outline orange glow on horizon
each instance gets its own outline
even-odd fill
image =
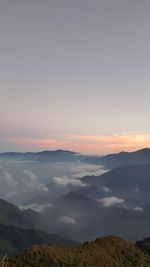
[[[66,135],[59,138],[42,139],[22,138],[10,138],[6,140],[6,142],[13,143],[20,146],[25,146],[31,149],[44,149],[42,150],[49,149],[47,150],[56,149],[62,149],[71,150],[83,153],[94,154],[99,154],[116,153],[122,151],[133,151],[144,148],[145,147],[149,147],[150,145],[150,135],[146,135],[142,134],[138,135],[121,135],[113,134],[115,135],[105,136],[98,136],[76,135]]]

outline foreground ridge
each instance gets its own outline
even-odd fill
[[[140,249],[133,245],[117,237],[110,236],[103,238],[98,238],[94,241],[90,242],[85,242],[82,246],[74,248],[64,248],[53,246],[47,246],[43,245],[39,246],[35,246],[12,258],[11,260],[7,261],[7,267],[26,267],[35,266],[37,267],[60,266],[62,267],[69,266],[76,267],[74,266],[99,267],[129,267],[133,266],[138,267],[146,267],[150,266],[150,257],[148,254],[144,254]]]

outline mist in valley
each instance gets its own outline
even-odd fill
[[[22,155],[10,157],[1,157],[0,162],[0,198],[16,205],[22,212],[32,210],[39,216],[40,222],[37,227],[44,231],[66,237],[77,242],[94,239],[98,236],[116,235],[134,242],[134,241],[143,237],[149,235],[149,215],[150,207],[148,198],[150,182],[149,178],[150,168],[146,158],[143,165],[139,165],[139,156],[137,152],[138,157],[134,159],[136,165],[120,165],[120,159],[114,161],[114,168],[108,169],[109,162],[106,158],[76,155],[69,160],[64,153],[57,159],[47,155],[43,161],[43,153],[37,160],[36,156],[32,157],[27,157]],[[117,155],[114,154],[114,160]]]

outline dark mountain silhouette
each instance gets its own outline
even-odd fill
[[[83,188],[79,190],[77,190],[77,193],[81,194],[81,195],[96,199],[106,197],[107,195],[107,197],[112,195],[112,194],[109,190],[109,189],[103,186],[94,186],[90,185],[85,188]]]
[[[103,174],[100,176],[86,176],[81,179],[92,186],[93,186],[101,188],[104,186],[110,190],[110,194],[116,195],[122,197],[134,199],[138,202],[139,199],[139,204],[148,203],[149,201],[148,194],[149,196],[150,180],[150,164],[146,165],[122,166],[113,169],[108,172]],[[81,191],[87,190],[86,188]]]
[[[146,148],[133,152],[122,152],[113,154],[109,154],[105,156],[91,155],[82,155],[79,153],[71,151],[64,150],[48,151],[34,152],[36,153],[30,152],[22,153],[18,152],[14,152],[0,153],[0,159],[8,159],[27,160],[31,160],[39,162],[48,162],[46,161],[55,162],[72,162],[79,161],[83,163],[102,165],[106,167],[107,169],[111,169],[122,165],[131,165],[142,164],[146,164],[150,163],[150,148]]]
[[[61,236],[49,234],[42,231],[39,229],[46,229],[47,222],[43,220],[43,216],[40,214],[31,210],[26,210],[22,211],[14,205],[1,199],[0,200],[0,254],[3,255],[5,251],[5,253],[13,254],[18,252],[32,245],[37,244],[42,244],[65,245],[71,245],[76,243],[64,237],[65,238],[59,237]]]
[[[1,199],[0,200],[0,224],[17,226],[19,227],[30,228],[34,227],[34,228],[39,226],[42,220],[42,216],[38,213],[34,211],[30,210],[26,210],[22,211],[17,207],[14,205],[8,202]]]
[[[6,252],[9,256],[14,255],[34,245],[39,245],[43,244],[47,245],[68,246],[73,246],[77,245],[76,243],[66,238],[63,238],[57,235],[45,233],[45,232],[35,229],[24,229],[22,228],[9,225],[1,225],[0,223],[0,255],[2,256],[6,254]]]
[[[54,151],[49,151],[33,152],[28,152],[24,153],[18,152],[12,152],[0,153],[0,159],[9,159],[26,160],[31,160],[41,162],[49,161],[52,162],[58,162],[60,161],[65,162],[76,161],[77,159],[77,155],[79,155],[79,153],[65,150],[58,150]]]
[[[82,195],[73,191],[69,192],[69,193],[58,198],[58,201],[65,204],[69,202],[69,203],[74,204],[79,204],[77,203],[81,204],[83,203],[84,204],[91,203],[93,200],[88,197]]]
[[[46,209],[51,211],[51,213],[54,209],[56,211],[58,207],[59,213],[59,214],[63,214],[64,211],[67,211],[68,215],[70,213],[74,214],[73,213],[83,214],[87,212],[93,211],[98,207],[98,203],[94,199],[80,194],[76,192],[71,191],[71,192],[67,194],[54,199],[53,202],[54,206],[53,207],[49,209],[50,208]],[[61,211],[62,209],[62,213]]]
[[[150,163],[150,148],[146,148],[133,152],[122,152],[114,154],[109,154],[105,156],[100,159],[101,163],[102,164],[103,164],[108,168],[112,168],[117,167],[123,165],[131,165],[142,164],[146,164]]]

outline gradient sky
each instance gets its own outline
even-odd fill
[[[86,153],[106,153],[124,150],[134,150],[146,146],[150,146],[150,125],[149,121],[150,107],[150,0],[41,0],[0,0],[0,7],[0,127],[0,152],[7,151],[36,151],[44,149],[67,149],[79,151]]]

